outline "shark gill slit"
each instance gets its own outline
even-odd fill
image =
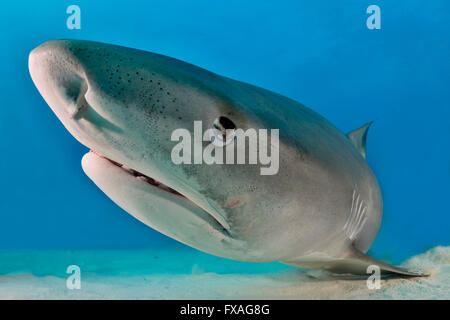
[[[362,229],[367,218],[367,207],[362,199],[360,199],[360,194],[354,189],[352,196],[352,200],[351,211],[343,228],[343,230],[350,240],[354,240],[358,234]]]

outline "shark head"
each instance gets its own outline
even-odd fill
[[[241,210],[258,210],[252,204],[262,204],[260,197],[272,192],[274,177],[260,175],[260,166],[251,165],[219,165],[175,164],[171,159],[171,153],[176,143],[171,138],[173,131],[182,128],[194,134],[194,121],[201,121],[204,131],[220,122],[240,128],[267,128],[262,120],[250,110],[236,103],[227,91],[229,80],[202,69],[169,57],[123,47],[87,41],[67,40],[55,40],[43,44],[32,51],[29,57],[29,70],[34,83],[45,100],[68,131],[80,142],[91,150],[82,159],[83,170],[114,202],[143,222],[161,232],[191,246],[213,254],[245,260],[271,256],[259,245],[249,246],[248,234],[256,222],[253,217],[242,214]],[[211,143],[203,140],[202,148]],[[265,230],[260,230],[260,236],[264,237]]]
[[[82,159],[83,170],[98,187],[123,209],[147,225],[179,241],[206,252],[228,258],[249,261],[288,261],[311,252],[323,252],[341,242],[329,255],[339,256],[341,248],[351,242],[361,251],[367,251],[375,237],[381,221],[382,203],[377,181],[361,153],[348,138],[321,116],[297,102],[264,89],[223,77],[187,63],[166,56],[118,46],[81,40],[55,40],[42,44],[29,54],[29,69],[34,83],[45,100],[68,131],[80,142],[91,150]],[[256,164],[249,162],[250,152],[244,148],[246,162],[238,164],[175,163],[172,156],[177,142],[172,138],[175,131],[185,129],[204,151],[212,142],[196,137],[195,122],[201,121],[203,131],[209,128],[222,129],[263,130],[279,129],[279,143],[275,144],[269,132],[268,154],[279,156],[279,162],[271,174],[261,174],[261,166],[270,169],[267,161]]]

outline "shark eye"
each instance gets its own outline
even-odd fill
[[[216,118],[212,125],[212,129],[213,133],[211,136],[211,142],[217,146],[223,146],[228,144],[233,141],[235,134],[236,126],[233,121],[226,117],[222,116]]]

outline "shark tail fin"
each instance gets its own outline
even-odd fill
[[[366,146],[367,134],[370,127],[373,122],[374,121],[372,121],[368,123],[359,128],[347,133],[347,136],[353,144],[358,150],[365,159],[366,157]]]
[[[408,277],[415,277],[430,276],[427,274],[417,271],[408,270],[404,268],[396,267],[370,257],[351,245],[350,249],[344,257],[340,259],[337,259],[327,265],[324,269],[334,273],[347,273],[363,275],[371,274],[368,270],[368,266],[375,266],[379,268],[381,274]]]

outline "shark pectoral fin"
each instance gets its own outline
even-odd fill
[[[373,122],[372,121],[368,123],[359,128],[347,133],[347,136],[358,150],[365,159],[366,155],[366,146],[367,134],[370,127],[370,126]]]
[[[369,265],[378,267],[383,275],[391,275],[413,277],[429,276],[430,275],[417,271],[413,271],[391,265],[375,259],[363,253],[353,246],[351,246],[348,252],[343,258],[337,259],[329,263],[329,264],[323,268],[334,273],[341,273],[339,274],[347,273],[363,275],[367,275],[373,273],[368,270]]]

